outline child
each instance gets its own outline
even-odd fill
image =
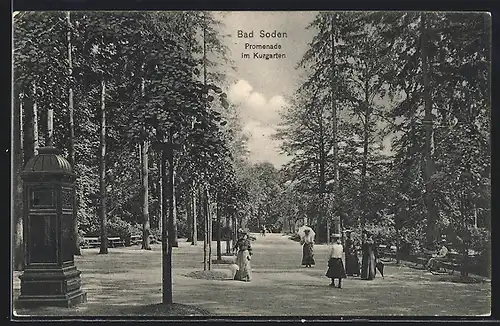
[[[231,274],[231,279],[233,279],[233,281],[235,277],[237,272],[239,271],[239,266],[235,263],[233,263],[229,265],[229,269]]]
[[[328,269],[326,275],[327,277],[331,278],[331,282],[330,286],[335,287],[335,283],[334,281],[337,277],[338,281],[338,288],[341,288],[341,284],[342,278],[346,278],[346,275],[342,258],[343,251],[343,247],[341,243],[340,236],[339,234],[334,234],[332,237],[333,243],[330,250],[328,258]]]

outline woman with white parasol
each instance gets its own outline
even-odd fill
[[[234,246],[233,250],[237,250],[237,254],[236,263],[239,267],[236,270],[234,277],[235,280],[250,282],[252,277],[251,265],[250,262],[252,254],[252,249],[251,244],[249,238],[248,232],[240,228],[237,233],[238,233],[238,240]]]
[[[306,267],[312,267],[312,265],[315,265],[314,254],[313,250],[314,248],[314,241],[315,233],[311,227],[305,225],[300,227],[297,233],[301,238],[300,242],[303,247],[302,265]]]

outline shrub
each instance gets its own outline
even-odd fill
[[[124,221],[118,216],[111,216],[107,221],[106,225],[106,229],[108,237],[117,236],[121,238],[125,243],[125,244],[130,243],[130,236],[132,235],[133,229],[132,225],[128,222]],[[99,225],[94,224],[89,227],[89,231],[85,234],[88,236],[100,236],[100,229]]]
[[[471,241],[470,245],[471,249],[472,249],[481,254],[488,253],[490,249],[491,243],[491,235],[489,231],[487,229],[483,228],[471,228],[470,232],[471,234]]]
[[[151,228],[150,231],[150,235],[152,235],[157,241],[161,241],[162,237],[161,230],[158,228]]]

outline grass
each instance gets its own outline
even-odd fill
[[[197,279],[214,280],[231,280],[229,273],[220,271],[216,271],[212,270],[208,271],[195,271],[185,275],[189,277]]]
[[[140,250],[138,246],[127,248],[110,248],[108,255],[98,255],[98,249],[83,249],[83,255],[75,258],[78,269],[82,271],[83,289],[87,292],[88,302],[73,308],[52,308],[16,309],[17,314],[36,316],[78,316],[83,318],[87,316],[190,316],[327,316],[473,316],[489,314],[491,310],[491,284],[486,282],[476,283],[456,283],[453,278],[447,278],[405,266],[387,263],[384,271],[385,279],[378,277],[372,281],[365,281],[355,277],[344,280],[342,289],[335,289],[328,286],[330,280],[325,277],[328,247],[324,245],[315,245],[316,267],[304,269],[301,265],[301,245],[279,234],[267,234],[252,243],[254,254],[251,261],[253,273],[252,282],[239,282],[230,280],[227,265],[212,264],[212,271],[203,271],[203,243],[195,247],[181,240],[173,252],[173,298],[176,305],[168,306],[162,305],[161,276],[161,245],[153,245],[151,251]],[[19,295],[19,281],[17,273],[14,277],[14,299]]]

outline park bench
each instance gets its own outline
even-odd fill
[[[100,243],[99,237],[83,237],[83,242],[82,247],[86,249],[88,248],[92,248],[99,247],[101,242]]]
[[[108,242],[109,246],[114,248],[115,247],[121,246],[125,246],[125,242],[119,237],[108,237]]]
[[[130,238],[130,244],[133,245],[137,245],[141,243],[142,241],[142,235],[132,235]]]
[[[436,263],[436,265],[438,269],[437,271],[430,271],[433,273],[439,273],[442,269],[446,273],[452,274],[461,267],[462,255],[457,253],[451,252],[449,252],[444,258],[440,258]]]
[[[435,252],[423,249],[422,251],[417,252],[413,254],[411,259],[414,264],[415,264],[414,267],[418,267],[421,266],[421,268],[425,268],[427,263],[434,253]]]
[[[99,247],[101,244],[100,238],[98,237],[83,237],[83,241],[82,246],[84,249],[93,248]],[[125,246],[125,242],[119,237],[108,237],[108,244],[110,247]]]
[[[450,274],[452,274],[456,271],[460,270],[461,267],[464,260],[464,255],[455,251],[451,251],[442,259],[441,259],[436,263],[439,269],[437,272],[441,270]],[[473,252],[469,252],[468,256],[470,265],[474,263],[472,262],[478,257],[478,253]]]
[[[397,247],[396,246],[380,245],[379,245],[377,249],[378,249],[378,256],[383,260],[391,260],[396,258]]]

